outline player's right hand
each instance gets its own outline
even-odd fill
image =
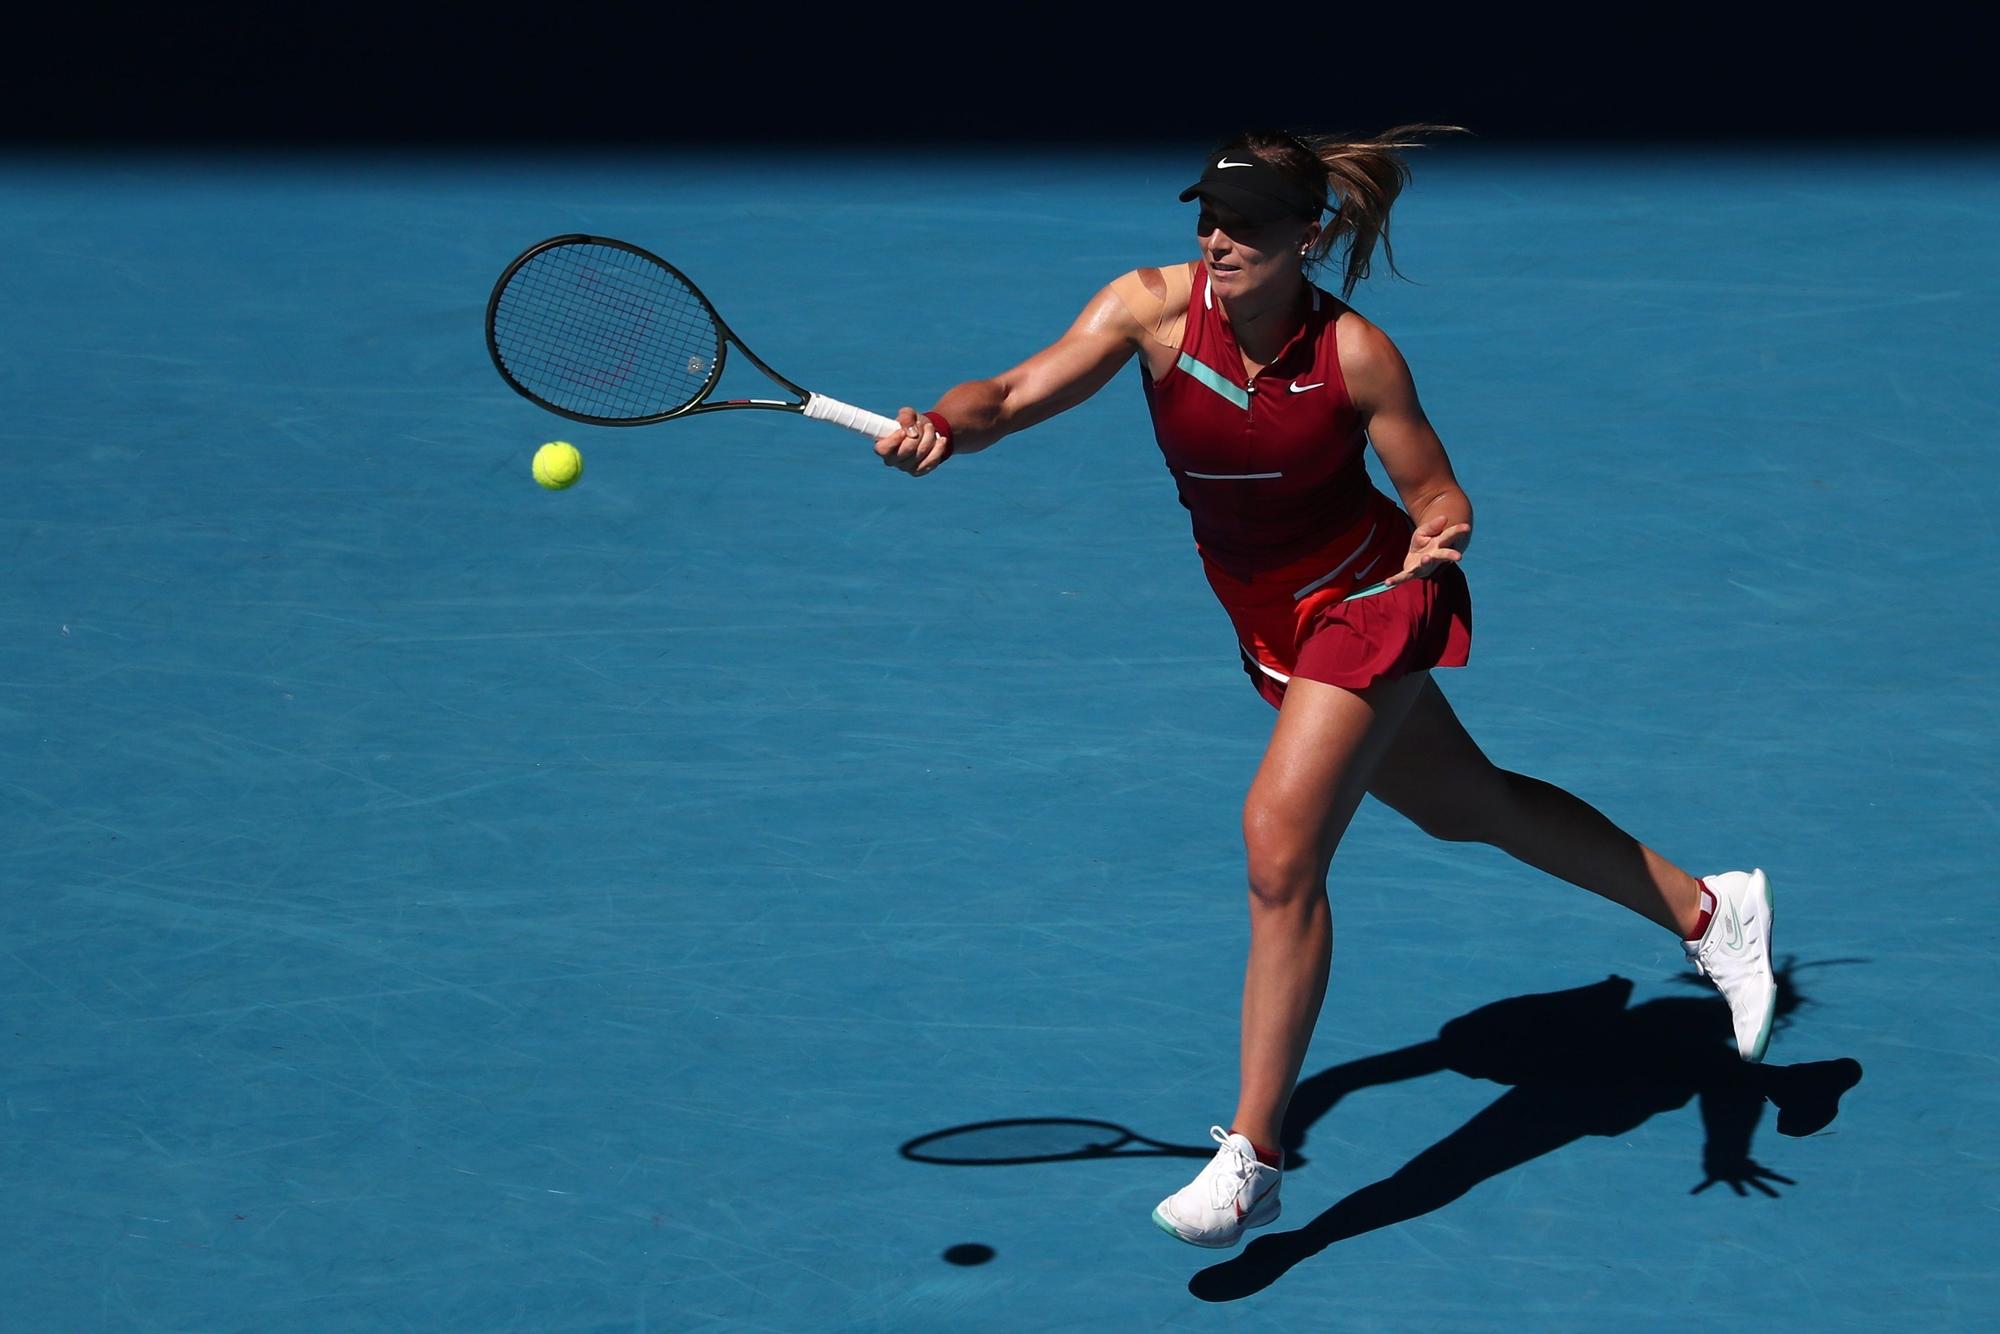
[[[939,434],[930,418],[906,406],[899,410],[897,417],[902,428],[899,432],[879,438],[875,445],[875,451],[885,464],[915,476],[925,475],[936,468],[949,455],[949,441]]]

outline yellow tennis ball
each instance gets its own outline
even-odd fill
[[[564,489],[574,484],[583,474],[583,461],[579,451],[567,441],[554,441],[543,444],[535,454],[532,467],[533,476],[540,485],[551,490]]]

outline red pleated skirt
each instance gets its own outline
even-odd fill
[[[1245,669],[1256,688],[1274,707],[1280,704],[1288,681],[1296,676],[1356,691],[1421,670],[1466,665],[1471,643],[1471,598],[1465,576],[1456,564],[1439,565],[1429,577],[1349,599],[1402,567],[1412,526],[1407,516],[1385,498],[1361,523],[1309,557],[1244,577],[1205,561],[1211,584],[1236,629]]]

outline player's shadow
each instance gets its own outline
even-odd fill
[[[1745,1064],[1735,1054],[1727,1005],[1715,994],[1654,999],[1628,1008],[1632,981],[1615,975],[1588,987],[1501,1000],[1446,1023],[1437,1039],[1330,1068],[1300,1082],[1282,1134],[1289,1155],[1305,1145],[1309,1128],[1347,1095],[1361,1089],[1446,1071],[1510,1086],[1495,1102],[1390,1176],[1363,1187],[1295,1230],[1259,1236],[1234,1258],[1198,1272],[1188,1285],[1194,1296],[1211,1301],[1239,1300],[1269,1286],[1296,1265],[1338,1242],[1443,1208],[1486,1180],[1583,1138],[1627,1134],[1652,1116],[1698,1100],[1707,1136],[1697,1194],[1718,1185],[1776,1197],[1775,1184],[1794,1184],[1751,1158],[1751,1140],[1767,1100],[1777,1107],[1777,1131],[1788,1136],[1812,1135],[1836,1117],[1840,1098],[1863,1075],[1860,1063],[1848,1058],[1795,1065]],[[1802,1004],[1789,964],[1779,972],[1778,1019]]]

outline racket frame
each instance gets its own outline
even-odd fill
[[[703,292],[681,270],[646,249],[615,238],[579,233],[550,237],[526,249],[509,264],[494,285],[486,310],[485,335],[488,354],[506,384],[538,407],[584,424],[612,427],[645,426],[711,411],[745,408],[784,411],[804,415],[812,394],[776,371],[749,347],[729,326]],[[551,403],[523,385],[507,367],[498,344],[494,325],[502,296],[517,273],[539,256],[555,248],[587,244],[625,251],[666,271],[690,291],[710,319],[716,339],[715,351],[706,381],[686,403],[664,412],[634,418],[612,418],[583,413]],[[798,397],[796,401],[757,399],[707,401],[723,374],[731,343],[771,380]]]

